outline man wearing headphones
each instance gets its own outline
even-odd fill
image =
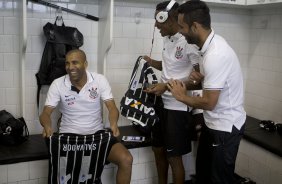
[[[145,55],[144,59],[148,62],[150,66],[162,71],[160,83],[154,85],[146,90],[146,92],[153,93],[157,95],[161,95],[163,100],[164,106],[160,111],[160,121],[154,125],[152,135],[152,147],[155,157],[158,174],[159,184],[167,184],[168,174],[168,165],[171,166],[174,184],[183,184],[185,179],[185,171],[181,157],[191,151],[191,133],[193,129],[192,122],[191,108],[188,106],[176,100],[167,89],[167,82],[172,78],[184,81],[188,81],[188,77],[192,70],[199,70],[198,62],[199,58],[197,47],[194,45],[187,44],[185,37],[178,33],[179,29],[177,21],[177,8],[180,5],[173,0],[160,3],[156,6],[155,17],[156,20],[155,25],[160,31],[160,33],[164,38],[162,56],[162,61],[157,61]],[[191,87],[197,88],[192,82]]]

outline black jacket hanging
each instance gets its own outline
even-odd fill
[[[157,95],[147,93],[143,91],[149,84],[157,84],[157,78],[153,70],[141,56],[137,60],[134,67],[131,77],[128,89],[122,99],[120,103],[120,107],[121,115],[125,116],[127,119],[132,120],[134,124],[137,124],[149,129],[159,120],[155,109],[156,105],[161,101],[160,97],[155,96]]]
[[[36,76],[38,86],[37,99],[37,103],[39,103],[39,93],[42,85],[50,85],[55,79],[60,77],[66,74],[65,65],[65,56],[67,52],[73,49],[77,49],[83,45],[83,36],[81,32],[77,28],[65,26],[63,22],[61,26],[57,26],[56,22],[58,21],[58,16],[54,24],[48,22],[43,28],[44,34],[47,40],[45,46],[43,53],[39,70]]]

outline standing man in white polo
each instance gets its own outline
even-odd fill
[[[191,110],[192,108],[181,102],[177,101],[167,89],[166,84],[172,77],[186,82],[192,70],[199,70],[199,64],[198,66],[199,56],[196,45],[192,45],[187,43],[183,35],[179,34],[179,27],[177,23],[177,18],[178,14],[177,9],[179,5],[178,3],[172,0],[173,1],[165,1],[157,4],[155,14],[155,25],[159,30],[162,37],[164,37],[162,56],[162,61],[158,61],[146,56],[143,57],[149,64],[151,66],[161,71],[161,82],[146,90],[147,92],[162,96],[164,107],[161,109],[157,109],[161,112],[159,113],[160,121],[153,126],[152,137],[152,148],[155,155],[155,159],[157,168],[159,184],[168,184],[168,165],[171,166],[174,184],[183,184],[185,179],[185,171],[182,159],[182,155],[188,154],[191,150],[191,138],[193,130],[194,130]],[[190,84],[194,87],[194,84]]]
[[[244,101],[243,78],[238,58],[234,51],[222,37],[214,33],[210,25],[210,15],[208,6],[203,1],[188,1],[180,6],[178,10],[178,23],[181,27],[180,31],[185,37],[188,42],[196,44],[199,48],[202,59],[200,63],[201,74],[194,71],[190,76],[189,80],[194,81],[202,74],[204,78],[202,82],[203,92],[203,97],[192,97],[186,95],[186,88],[184,83],[178,80],[172,80],[168,83],[168,87],[176,99],[190,106],[204,110],[205,125],[201,133],[197,155],[196,168],[197,184],[231,184],[235,183],[234,176],[235,163],[240,141],[244,130],[244,125],[246,117],[246,113],[243,106]]]

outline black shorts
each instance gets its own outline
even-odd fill
[[[162,147],[166,150],[167,156],[171,157],[172,156],[180,156],[189,153],[191,150],[191,137],[193,129],[192,120],[192,114],[187,111],[182,111],[174,110],[162,109],[159,115],[160,121],[156,123],[153,127],[152,132],[152,147]]]
[[[211,129],[206,126],[204,126],[201,132],[197,154],[196,161],[196,166],[197,184],[217,183],[228,184],[235,184],[234,175],[235,163],[240,141],[244,131],[244,125],[239,131],[234,125],[231,133],[222,131],[215,130]]]
[[[86,135],[70,134],[66,133],[60,134],[55,134],[49,138],[49,146],[48,144],[50,154],[49,165],[48,183],[57,183],[59,178],[61,184],[67,181],[71,181],[74,183],[86,182],[85,181],[96,184],[101,184],[101,179],[100,179],[104,166],[107,162],[107,158],[113,145],[118,142],[117,138],[113,136],[111,132],[107,130],[101,130],[94,133],[96,134]]]

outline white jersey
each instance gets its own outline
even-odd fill
[[[204,76],[203,86],[203,90],[220,90],[220,94],[215,108],[211,111],[204,110],[204,116],[206,124],[209,128],[222,131],[231,132],[233,125],[239,130],[244,123],[246,118],[246,113],[243,106],[244,99],[243,82],[243,78],[241,70],[239,61],[234,51],[222,37],[218,35],[214,34],[214,31],[212,31],[205,42],[200,52],[203,57],[200,64],[201,72]]]
[[[199,52],[196,45],[192,45],[187,43],[184,36],[179,33],[174,34],[176,35],[170,37],[166,36],[164,39],[164,43],[162,55],[163,60],[162,63],[162,67],[161,82],[165,83],[172,79],[177,79],[183,81],[187,81],[190,74],[193,68],[193,66],[199,64]],[[163,102],[164,104],[164,108],[172,110],[176,110],[187,111],[189,106],[181,102],[176,100],[168,90],[162,96]]]
[[[48,92],[47,97],[45,104],[47,106],[56,107],[60,101],[59,109],[62,115],[59,132],[62,133],[90,134],[92,134],[99,130],[103,129],[101,100],[105,101],[113,99],[110,86],[107,80],[103,75],[95,73],[91,73],[87,72],[87,82],[78,94],[74,89],[73,91],[69,76],[70,75],[66,75],[55,80],[51,85]]]

